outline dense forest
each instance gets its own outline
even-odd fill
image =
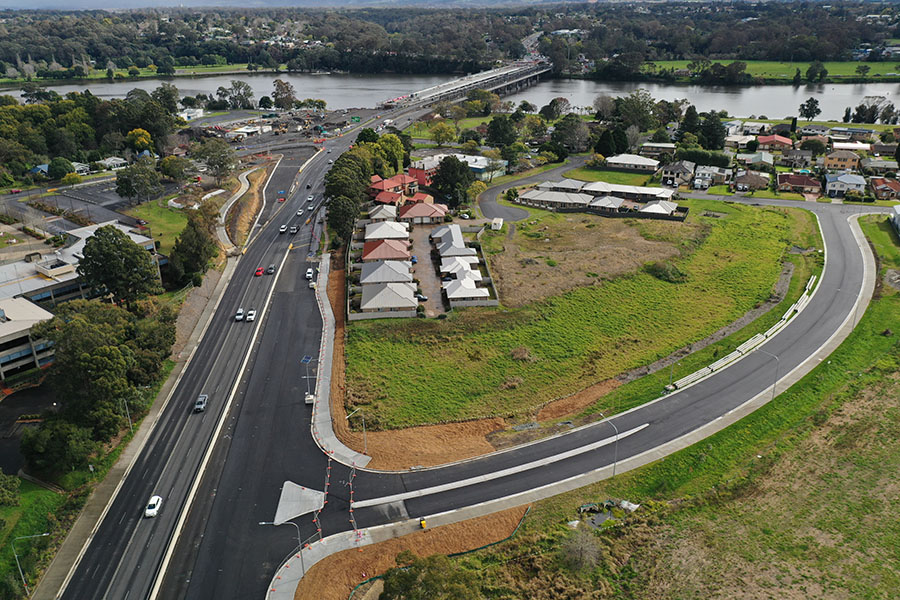
[[[527,52],[521,41],[534,32],[540,33],[537,49],[552,59],[557,72],[567,71],[576,61],[596,63],[595,76],[606,78],[631,78],[644,62],[672,59],[819,61],[850,59],[855,48],[885,46],[900,33],[893,7],[880,7],[882,18],[866,18],[875,8],[871,5],[852,3],[670,3],[530,5],[517,8],[433,9],[407,7],[335,10],[287,8],[251,9],[150,9],[114,12],[0,11],[0,76],[82,77],[93,70],[155,66],[160,74],[172,74],[177,67],[245,63],[264,69],[286,64],[290,70],[340,70],[358,72],[467,72],[488,66],[499,59],[519,58]]]

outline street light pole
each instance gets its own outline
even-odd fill
[[[12,542],[12,546],[14,551],[14,555],[17,567],[27,596],[29,593],[28,587],[23,573],[17,553],[15,542],[22,539],[28,539],[40,537],[45,537],[50,535],[49,531],[45,533],[27,536],[21,536],[14,538]]]
[[[122,398],[123,403],[125,410],[126,416],[129,423],[130,430],[133,434],[133,424],[130,417],[130,412],[127,405],[127,400],[124,398]]]
[[[365,422],[364,413],[362,410],[362,407],[360,407],[348,414],[345,419],[349,420],[349,418],[357,412],[360,412],[362,420],[363,427],[364,441],[364,454],[367,454],[367,438]]]
[[[612,426],[615,432],[614,460],[613,470],[612,477],[614,478],[616,473],[617,461],[617,450],[619,433],[618,429],[614,423],[601,412],[597,411],[604,419],[608,424]]]
[[[303,559],[302,546],[302,541],[301,536],[300,529],[298,524],[292,521],[286,521],[282,523],[268,522],[259,522],[258,524],[261,526],[269,525],[276,526],[286,524],[291,524],[296,528],[297,532],[297,536],[298,546],[300,550],[298,554],[300,558],[301,564],[301,577],[305,575],[305,568]]]
[[[779,364],[780,364],[779,358],[775,355],[759,348],[757,348],[757,351],[761,352],[771,357],[775,360],[775,366],[773,383],[772,388],[772,400],[774,400],[776,393],[776,388],[778,377]]]

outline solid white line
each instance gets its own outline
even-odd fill
[[[621,439],[628,437],[648,427],[650,423],[645,423],[632,429],[622,432],[615,436],[548,457],[487,474],[408,492],[350,503],[353,508],[361,508],[416,498],[461,488],[497,479],[548,465],[589,452],[616,442]]]

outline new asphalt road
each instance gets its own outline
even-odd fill
[[[321,516],[323,536],[350,529],[350,469],[336,463],[328,471],[326,459],[309,435],[309,410],[302,400],[308,381],[298,360],[304,355],[317,356],[321,324],[312,293],[302,276],[308,266],[305,247],[285,254],[289,239],[276,231],[306,202],[306,182],[319,186],[329,157],[338,155],[351,141],[343,138],[329,143],[333,154],[320,153],[299,177],[297,191],[283,204],[274,203],[278,190],[290,191],[298,166],[285,158],[267,188],[267,204],[256,239],[250,244],[184,377],[92,541],[64,594],[66,598],[147,598],[209,441],[217,442],[160,590],[159,598],[261,598],[274,571],[298,543],[295,528],[257,525],[273,519],[282,483],[288,480],[321,491],[330,472],[328,503]],[[771,385],[777,367],[783,376],[825,342],[851,312],[863,275],[863,258],[839,205],[808,204],[819,217],[828,252],[827,267],[812,303],[761,351],[696,385],[613,419],[619,431],[645,426],[621,441],[545,465],[454,489],[357,509],[354,516],[361,527],[454,509],[550,484],[613,462],[648,451],[721,417]],[[440,468],[401,473],[356,472],[353,482],[355,501],[375,499],[484,475],[562,454],[611,436],[608,422],[565,435],[480,459]],[[154,492],[165,498],[159,517],[142,519],[143,505]],[[265,309],[255,324],[233,322],[236,307]],[[234,388],[234,399],[219,437],[211,441],[217,420]],[[201,393],[210,395],[210,406],[206,413],[190,414],[194,398]],[[252,277],[256,266],[281,265],[278,277]],[[308,515],[297,520],[303,539],[317,533]],[[293,241],[302,245],[311,231],[307,224]]]

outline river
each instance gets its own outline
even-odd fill
[[[576,107],[590,106],[595,96],[601,94],[620,96],[640,88],[647,89],[654,98],[671,100],[686,98],[700,111],[725,109],[732,116],[780,118],[796,114],[800,104],[810,97],[818,98],[822,112],[819,118],[840,120],[847,106],[857,106],[865,96],[877,95],[895,98],[900,109],[900,84],[847,84],[744,86],[713,86],[646,83],[601,82],[588,80],[562,79],[546,81],[507,98],[514,101],[527,100],[541,107],[557,96],[564,96]],[[282,73],[277,76],[294,85],[298,98],[317,98],[325,100],[329,108],[373,107],[378,102],[423,89],[447,80],[452,76],[437,75],[408,75],[294,74]],[[240,79],[251,85],[256,98],[271,94],[275,74],[260,74],[218,75],[207,77],[180,77],[172,79],[182,95],[213,94],[221,86],[229,87],[231,79]],[[97,80],[51,87],[60,94],[88,89],[100,97],[122,97],[134,87],[150,91],[161,84],[161,80],[142,79],[111,82]]]

